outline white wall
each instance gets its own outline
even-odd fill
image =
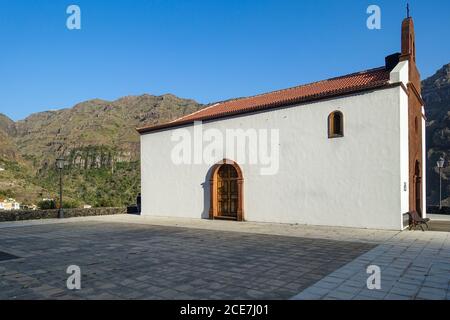
[[[402,191],[407,178],[407,170],[400,164],[405,163],[405,120],[406,110],[402,90],[399,86],[391,88],[293,107],[205,123],[203,129],[215,128],[223,132],[228,128],[278,129],[280,137],[280,159],[279,172],[272,176],[262,176],[258,165],[240,164],[244,177],[244,220],[251,221],[290,223],[388,229],[400,230],[402,226],[401,214],[406,212],[407,192]],[[207,218],[209,209],[209,171],[211,166],[206,164],[174,165],[171,159],[171,151],[176,143],[171,141],[172,129],[143,135],[141,139],[142,193],[142,209],[144,215]],[[327,133],[327,117],[335,109],[344,112],[345,138],[329,139]],[[220,154],[217,159],[227,158],[227,154]],[[187,130],[194,131],[190,125]]]
[[[409,202],[409,135],[409,114],[408,95],[404,90],[400,90],[400,104],[399,102],[400,109],[400,156],[401,178],[402,183],[401,188],[401,212],[404,214],[410,211]],[[400,216],[401,222],[403,225],[403,218],[404,217]],[[404,225],[403,228],[409,227],[408,225]]]

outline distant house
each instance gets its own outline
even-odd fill
[[[0,167],[0,172],[1,172],[6,170],[2,167]]]
[[[84,205],[83,208],[86,209],[90,209],[93,207],[90,205]]]
[[[10,211],[15,210],[20,210],[20,203],[15,200],[15,199],[12,198],[8,198],[0,202],[0,210]]]
[[[22,204],[21,209],[26,210],[30,210],[34,211],[38,209],[37,205],[33,204],[29,205],[23,205]]]

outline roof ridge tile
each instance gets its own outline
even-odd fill
[[[345,94],[378,87],[389,84],[390,76],[390,71],[383,67],[378,67],[327,79],[297,86],[252,96],[229,100],[213,104],[205,108],[165,124],[141,128],[136,129],[141,133],[143,133],[163,128],[167,128],[202,120],[214,119],[232,114],[237,114],[284,106],[311,100],[315,100],[340,94]]]

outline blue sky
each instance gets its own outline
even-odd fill
[[[400,25],[406,14],[406,1],[322,0],[309,1],[291,0],[113,0],[0,0],[0,111],[17,121],[35,112],[70,107],[79,102],[94,98],[112,100],[122,96],[147,93],[157,95],[169,93],[207,103],[234,97],[246,96],[297,85],[383,65],[385,56],[400,50]],[[431,75],[443,65],[450,62],[450,0],[409,0],[416,27],[417,59],[423,78]],[[366,9],[371,4],[380,5],[382,12],[382,30],[370,30],[366,28]],[[82,29],[70,31],[66,27],[66,8],[71,4],[79,5],[82,12]]]

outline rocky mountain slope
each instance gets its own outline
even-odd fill
[[[3,158],[7,160],[15,160],[18,155],[18,150],[16,145],[12,138],[15,133],[15,125],[13,121],[6,116],[0,113],[0,158]]]
[[[423,81],[422,86],[422,94],[426,105],[427,127],[427,195],[428,205],[437,205],[439,202],[439,175],[436,166],[436,162],[442,155],[446,160],[446,167],[443,171],[443,197],[445,205],[450,205],[450,179],[450,145],[450,64],[447,64],[437,71],[435,75]]]
[[[41,187],[35,184],[32,178],[33,174],[33,171],[29,163],[26,162],[21,156],[15,141],[14,137],[16,133],[15,123],[5,115],[0,114],[0,200],[9,197],[16,197],[21,201],[31,203],[37,198],[46,192]]]
[[[16,129],[15,140],[22,155],[27,158],[33,158],[37,161],[36,165],[41,166],[46,165],[58,155],[72,156],[73,161],[70,165],[88,168],[109,165],[114,161],[121,162],[138,160],[139,150],[139,137],[134,128],[146,124],[155,124],[167,121],[195,111],[201,106],[196,101],[177,98],[172,95],[157,96],[143,95],[141,96],[125,97],[113,102],[101,100],[93,100],[81,103],[70,109],[38,113],[16,123]],[[111,160],[102,158],[103,149],[109,149]],[[86,153],[86,147],[102,147],[99,149],[93,148],[90,153]],[[98,163],[99,159],[107,161]]]
[[[56,157],[63,156],[67,161],[67,170],[64,190],[69,201],[77,205],[84,204],[107,206],[120,206],[132,203],[140,188],[139,157],[139,136],[134,129],[139,126],[169,121],[198,110],[203,106],[192,100],[182,99],[172,95],[155,96],[149,95],[123,97],[115,101],[91,100],[78,104],[72,108],[38,113],[16,123],[5,116],[0,116],[0,166],[2,162],[16,165],[16,170],[25,174],[30,185],[36,184],[43,189],[37,193],[34,202],[43,197],[55,198],[57,191],[58,177],[54,166]],[[0,174],[0,197],[2,192],[23,201],[34,197],[24,197],[20,188],[9,188],[8,192],[4,191],[5,181],[19,180],[11,176],[12,168]]]

